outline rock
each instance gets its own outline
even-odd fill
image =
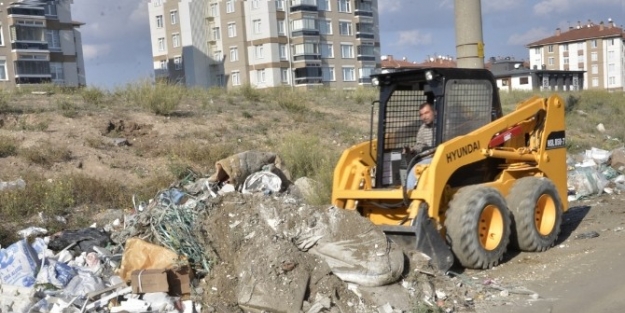
[[[612,151],[610,165],[613,168],[618,169],[625,166],[625,148],[619,148]]]
[[[606,131],[605,126],[601,123],[599,123],[596,127],[596,128],[599,132],[604,133]]]

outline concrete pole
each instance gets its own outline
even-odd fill
[[[482,29],[481,0],[455,0],[455,24],[456,42],[457,64],[458,68],[484,68],[484,47]]]

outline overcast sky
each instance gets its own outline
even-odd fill
[[[151,50],[146,0],[75,0],[72,9],[73,19],[86,23],[81,29],[88,85],[109,88],[120,86],[143,79],[150,79],[152,74]],[[525,45],[536,40],[553,35],[559,26],[563,31],[579,22],[587,23],[589,19],[595,23],[606,22],[610,18],[620,27],[625,24],[625,0],[482,0],[483,26],[486,57],[513,57],[517,59],[528,59],[528,51]],[[443,55],[455,56],[455,46],[453,0],[379,0],[381,54],[419,62],[424,61],[428,56]]]

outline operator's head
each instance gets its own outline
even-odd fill
[[[419,115],[421,120],[427,125],[431,125],[434,121],[435,116],[435,112],[433,107],[432,104],[431,104],[427,102],[423,102],[419,107]]]

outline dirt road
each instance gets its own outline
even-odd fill
[[[499,282],[504,286],[522,286],[538,294],[538,298],[525,295],[511,295],[485,301],[483,306],[478,306],[478,312],[547,312],[551,313],[570,312],[621,312],[625,310],[625,270],[625,207],[623,203],[625,195],[603,195],[592,199],[570,203],[571,208],[564,216],[561,235],[555,247],[543,253],[521,253],[517,255],[509,255],[506,262],[493,270],[478,272],[468,271],[463,274],[480,280],[491,279]]]

